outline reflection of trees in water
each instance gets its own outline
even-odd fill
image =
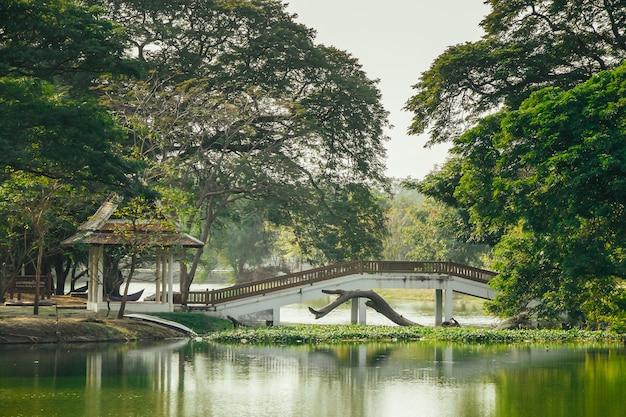
[[[411,415],[401,401],[420,404],[413,411],[421,415],[455,415],[462,417],[505,415],[599,415],[614,416],[623,415],[617,399],[626,395],[626,350],[620,346],[577,347],[558,345],[475,345],[426,342],[389,342],[291,346],[235,346],[179,341],[174,343],[116,344],[33,347],[4,347],[0,359],[0,389],[12,393],[11,383],[18,374],[20,381],[31,381],[29,389],[36,388],[43,399],[48,388],[59,398],[67,398],[66,388],[76,395],[76,383],[83,396],[74,401],[105,411],[114,403],[132,408],[140,406],[132,398],[142,397],[142,411],[154,410],[154,417],[160,417],[159,410],[177,411],[177,415],[197,415],[196,410],[206,408],[206,415],[225,415],[231,401],[239,407],[265,406],[282,408],[284,415],[303,415],[293,411],[297,405],[312,410],[309,416],[346,415]],[[263,409],[262,416],[276,409]]]
[[[626,394],[626,352],[623,347],[542,347],[536,346],[518,350],[517,358],[521,361],[520,365],[500,368],[494,375],[497,389],[498,403],[498,413],[513,410],[519,415],[567,415],[564,410],[574,411],[577,416],[623,416],[623,408],[617,400]],[[567,395],[567,393],[576,393],[576,395]]]

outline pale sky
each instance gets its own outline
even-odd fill
[[[406,133],[411,121],[411,113],[401,110],[415,91],[410,87],[418,81],[420,75],[429,68],[434,59],[449,46],[481,38],[483,31],[479,24],[490,8],[480,0],[282,0],[289,4],[287,11],[298,15],[297,21],[317,31],[316,43],[335,47],[348,52],[358,59],[370,79],[380,79],[378,86],[382,94],[384,106],[389,113],[389,121],[395,127],[387,132],[391,140],[387,142],[387,174],[391,177],[403,179],[408,178],[421,179],[437,165],[445,161],[448,145],[439,145],[433,148],[423,148],[427,140],[427,135],[410,136]]]

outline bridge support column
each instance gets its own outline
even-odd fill
[[[443,290],[439,289],[435,289],[435,326],[441,326],[443,321]]]
[[[445,290],[445,320],[448,321],[453,318],[453,290],[449,288]]]
[[[453,295],[454,291],[450,289],[445,289],[445,303],[442,307],[443,295],[443,289],[435,289],[435,326],[441,326],[443,322],[442,313],[445,307],[445,320],[448,321],[453,317]]]
[[[274,307],[272,311],[272,325],[276,326],[280,325],[280,306],[276,307]]]
[[[351,304],[351,324],[366,324],[366,307],[364,298],[357,297],[352,299]]]

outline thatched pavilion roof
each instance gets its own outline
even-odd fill
[[[152,247],[164,247],[179,246],[191,248],[200,248],[204,246],[204,242],[186,233],[180,232],[170,225],[154,222],[146,222],[134,224],[124,219],[110,219],[118,205],[113,198],[101,205],[94,215],[78,227],[79,232],[60,243],[62,247],[72,247],[79,243],[93,245],[126,246],[129,242],[128,231],[133,233],[132,242],[139,243],[143,240]]]

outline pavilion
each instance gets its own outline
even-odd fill
[[[106,248],[128,246],[129,239],[144,241],[146,245],[155,249],[155,294],[154,301],[148,301],[127,303],[125,311],[142,312],[172,312],[174,308],[173,272],[174,248],[202,248],[205,243],[196,238],[166,225],[154,222],[148,222],[133,224],[127,219],[111,219],[117,207],[117,198],[111,198],[101,205],[94,215],[79,227],[78,233],[62,242],[61,247],[73,247],[79,244],[89,245],[87,310],[97,312],[104,309],[118,310],[120,302],[107,301],[104,297],[104,252]]]

